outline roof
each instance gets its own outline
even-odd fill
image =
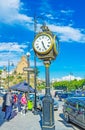
[[[85,97],[71,97],[66,99],[69,101],[69,100],[73,102],[79,101],[84,103],[85,105]]]

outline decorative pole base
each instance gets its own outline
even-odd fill
[[[55,130],[55,126],[51,126],[49,127],[43,126],[42,130]]]
[[[42,119],[42,130],[55,130],[54,117],[54,113],[53,104],[53,100],[51,95],[46,95],[44,99],[43,100],[43,109],[42,112],[43,112],[42,116],[43,114]]]

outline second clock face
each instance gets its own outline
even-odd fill
[[[51,45],[51,38],[49,36],[45,35],[42,35],[38,37],[34,42],[34,48],[37,52],[42,53],[46,52],[50,49]]]

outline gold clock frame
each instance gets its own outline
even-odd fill
[[[57,46],[56,43],[56,37],[58,36],[54,35],[54,45],[53,49],[55,54],[58,55],[59,49],[59,41],[57,39]]]
[[[54,45],[55,40],[54,39],[50,33],[46,32],[41,32],[37,34],[33,42],[33,48],[35,52],[39,55],[39,54],[42,55],[48,54],[52,49]],[[42,36],[43,35],[48,36],[49,37],[51,41],[51,45],[50,45],[49,49],[44,52],[41,52],[37,51],[35,47],[34,46],[35,42],[38,37]]]

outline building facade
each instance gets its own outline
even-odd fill
[[[24,68],[25,67],[29,67],[30,66],[27,61],[26,56],[22,56],[21,59],[17,65],[16,70],[17,75],[18,74],[23,74],[27,72],[23,70]]]

